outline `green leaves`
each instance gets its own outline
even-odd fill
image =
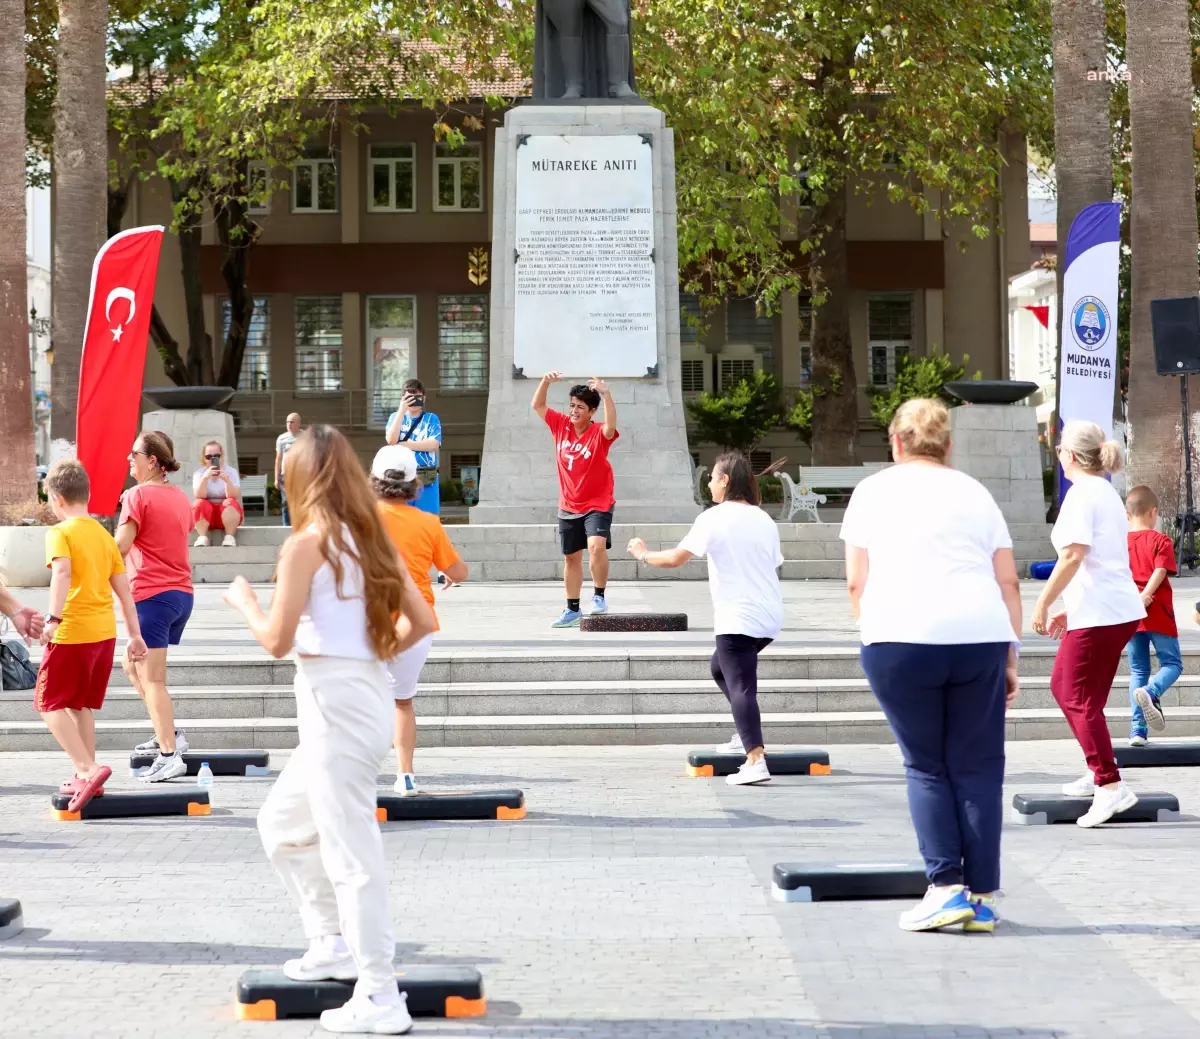
[[[964,353],[961,366],[956,366],[948,354],[935,354],[917,358],[906,357],[899,363],[894,386],[886,390],[868,388],[872,416],[885,429],[889,426],[896,411],[907,400],[919,398],[940,399],[952,407],[961,402],[944,391],[945,384],[962,378],[970,357]],[[980,378],[979,372],[973,378]]]
[[[781,420],[779,382],[770,374],[758,370],[752,379],[745,379],[719,394],[702,393],[695,399],[687,402],[686,407],[694,425],[696,439],[717,444],[721,447],[748,452]]]

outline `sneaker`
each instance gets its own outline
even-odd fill
[[[974,912],[974,918],[963,921],[963,932],[993,932],[998,919],[995,895],[978,896],[971,893],[969,900]]]
[[[1148,741],[1147,734],[1135,731],[1129,736],[1128,743],[1130,747],[1143,747],[1147,745]]]
[[[1162,709],[1159,697],[1152,695],[1145,687],[1135,691],[1134,697],[1138,705],[1142,710],[1149,728],[1157,732],[1162,732],[1166,728],[1165,715]]]
[[[197,537],[192,546],[196,548],[203,547],[210,547],[210,541],[208,535],[202,535]]]
[[[178,751],[172,755],[166,756],[160,753],[143,774],[138,777],[141,782],[149,783],[164,782],[187,774],[187,765]]]
[[[715,746],[715,751],[719,753],[726,753],[745,754],[745,749],[739,734],[736,731],[728,743]]]
[[[419,793],[418,787],[416,782],[415,775],[411,773],[399,773],[393,788],[394,792],[402,796],[413,796]]]
[[[591,602],[591,615],[598,615],[607,614],[606,600],[604,596],[594,595]]]
[[[303,982],[330,980],[355,981],[358,976],[357,966],[342,935],[326,935],[312,940],[307,951],[301,958],[288,960],[283,964],[283,972],[290,980]]]
[[[147,741],[134,747],[134,752],[141,754],[158,754],[161,748],[156,736]],[[190,748],[185,731],[181,729],[175,729],[176,749],[179,753],[185,752]]]
[[[736,773],[731,774],[726,777],[726,783],[732,786],[749,785],[768,782],[771,778],[764,756],[754,763],[747,761],[742,764]]]
[[[406,1005],[406,994],[401,993],[397,1002],[378,1003],[371,997],[356,995],[341,1007],[324,1011],[319,1018],[324,1030],[336,1033],[351,1033],[385,1035],[399,1035],[407,1033],[411,1029],[413,1022]]]
[[[1076,821],[1080,827],[1092,828],[1108,821],[1115,815],[1128,810],[1137,804],[1137,796],[1123,781],[1114,788],[1106,788],[1100,787],[1096,789],[1091,809]]]
[[[962,884],[939,888],[930,885],[921,903],[900,915],[899,926],[906,931],[925,931],[934,930],[975,919],[975,910]]]
[[[565,608],[557,620],[552,623],[551,628],[558,628],[575,627],[579,625],[582,614],[581,611]]]
[[[236,539],[234,535],[230,534],[226,534],[223,539],[222,543],[222,547],[227,548],[232,548],[236,547]]]
[[[1062,793],[1069,797],[1093,797],[1096,791],[1093,775],[1089,771],[1076,780],[1066,784],[1062,788]]]

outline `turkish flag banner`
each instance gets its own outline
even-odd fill
[[[1049,311],[1050,309],[1048,305],[1026,305],[1024,309],[1031,311],[1042,327],[1048,329],[1049,325]]]
[[[128,456],[137,435],[149,327],[154,300],[157,269],[164,227],[150,226],[121,231],[100,248],[93,267],[88,314],[80,370],[76,438],[77,457],[89,474],[91,489],[89,511],[94,514],[114,514],[128,473]]]

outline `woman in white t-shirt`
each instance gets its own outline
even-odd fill
[[[633,538],[627,548],[637,560],[657,567],[678,568],[694,556],[707,556],[709,584],[713,602],[716,648],[711,661],[712,676],[730,704],[737,730],[732,742],[717,749],[747,754],[745,763],[725,781],[731,785],[747,785],[769,781],[757,694],[757,661],[759,653],[778,636],[782,626],[783,608],[777,570],[783,561],[777,524],[759,506],[758,488],[749,460],[739,452],[720,455],[714,464],[709,485],[715,505],[701,514],[676,549],[649,552],[642,538]]]
[[[1070,421],[1062,429],[1057,455],[1070,484],[1051,535],[1059,560],[1036,604],[1033,631],[1061,639],[1051,678],[1051,690],[1084,752],[1089,772],[1062,789],[1067,796],[1093,797],[1092,807],[1077,822],[1082,827],[1094,827],[1135,805],[1138,797],[1121,781],[1104,712],[1122,653],[1146,612],[1129,566],[1127,516],[1121,498],[1105,476],[1122,468],[1120,445],[1104,439],[1103,431],[1094,422]],[[1066,609],[1052,616],[1048,613],[1061,592]]]
[[[204,445],[201,459],[202,467],[193,473],[193,518],[197,537],[193,547],[208,547],[210,529],[224,530],[223,547],[236,547],[235,532],[244,521],[244,513],[241,498],[239,471],[225,464],[223,445],[214,439]]]
[[[850,601],[860,624],[862,667],[896,737],[905,761],[910,810],[930,885],[924,900],[899,918],[905,930],[933,930],[961,922],[966,930],[992,931],[996,922],[995,893],[999,887],[1006,706],[1015,700],[1021,605],[1011,539],[1000,510],[986,489],[970,476],[949,467],[949,413],[940,402],[918,398],[900,406],[888,430],[895,465],[861,482],[852,496],[842,526]]]

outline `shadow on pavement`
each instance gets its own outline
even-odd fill
[[[600,815],[582,815],[529,811],[525,821],[530,822],[577,827],[625,827],[639,829],[671,829],[692,830],[742,828],[844,828],[864,825],[859,822],[831,819],[798,819],[773,817],[742,809],[725,809],[723,815],[710,818],[643,817],[612,817]]]

